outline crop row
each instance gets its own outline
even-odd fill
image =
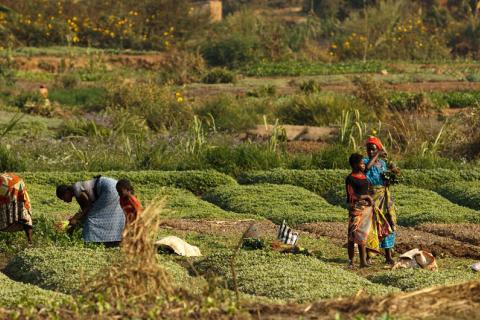
[[[299,187],[288,185],[260,184],[256,185],[243,185],[221,186],[206,195],[205,198],[209,201],[227,210],[244,214],[252,214],[269,219],[275,223],[280,224],[284,219],[289,223],[293,225],[309,222],[326,221],[342,221],[346,219],[346,214],[343,208],[331,205],[325,199],[314,193]]]
[[[446,184],[439,185],[435,189],[439,194],[453,202],[473,209],[480,210],[480,181],[473,181],[471,182],[457,182]]]
[[[236,271],[238,279],[238,289],[242,292],[249,294],[285,300],[311,301],[317,299],[353,295],[361,289],[371,294],[381,295],[397,291],[395,288],[374,284],[363,278],[341,268],[327,264],[315,258],[295,255],[287,255],[269,251],[260,251],[241,251],[236,261]],[[230,253],[220,252],[209,256],[195,264],[196,269],[203,273],[211,273],[225,277],[228,288],[233,289],[234,285],[229,266]]]
[[[99,247],[95,247],[89,248],[81,246],[75,247],[61,247],[49,246],[51,247],[35,248],[26,250],[15,256],[5,269],[5,273],[15,280],[34,285],[45,289],[68,294],[78,293],[80,289],[100,272],[119,259],[121,253],[117,250],[110,250]],[[184,283],[188,276],[186,269],[165,256],[159,255],[159,261],[166,269],[172,277],[178,283]]]
[[[133,172],[121,171],[114,171],[98,173],[94,172],[29,172],[19,173],[25,180],[27,185],[31,183],[42,185],[72,184],[78,181],[91,179],[95,176],[100,175],[107,176],[119,179],[121,178],[128,179],[135,185],[162,186],[167,186],[180,188],[189,190],[196,194],[201,194],[220,185],[229,184],[236,184],[235,180],[229,176],[225,175],[213,170],[207,170],[203,171],[137,171]]]
[[[239,179],[240,184],[274,183],[272,184],[288,184],[302,187],[318,194],[323,195],[331,189],[344,184],[345,179],[349,172],[348,170],[297,170],[277,169],[269,171],[257,171],[244,173]],[[480,168],[468,170],[451,170],[447,169],[423,170],[402,170],[401,180],[402,184],[427,189],[434,190],[437,186],[452,182],[465,181],[475,181],[480,179]]]

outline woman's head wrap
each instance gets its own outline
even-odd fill
[[[367,140],[366,142],[367,146],[368,144],[372,144],[376,145],[379,150],[383,150],[383,146],[379,138],[378,138],[374,136],[370,136]]]

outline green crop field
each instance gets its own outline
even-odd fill
[[[136,187],[138,196],[146,205],[154,199],[164,198],[165,206],[161,219],[174,227],[162,229],[157,236],[176,235],[199,247],[205,256],[189,259],[158,253],[158,263],[166,268],[176,283],[198,293],[212,277],[221,277],[220,285],[228,297],[236,287],[245,302],[257,298],[268,303],[311,302],[320,299],[352,296],[359,291],[378,296],[436,286],[462,283],[479,277],[468,268],[475,261],[450,254],[438,258],[439,272],[414,269],[384,271],[380,257],[373,260],[374,266],[367,272],[346,269],[346,249],[327,237],[301,233],[300,244],[310,250],[311,256],[275,252],[268,246],[263,249],[240,251],[235,264],[237,285],[233,281],[229,261],[238,240],[244,230],[239,223],[246,221],[256,222],[262,231],[269,224],[263,232],[264,241],[268,242],[275,238],[275,229],[270,223],[278,224],[285,220],[292,226],[302,223],[321,223],[339,229],[337,233],[346,235],[346,230],[338,224],[347,220],[347,211],[342,207],[345,196],[342,185],[331,188],[344,177],[346,172],[341,170],[297,172],[299,171],[245,173],[238,181],[215,171],[158,172],[109,172],[104,175],[130,178]],[[55,184],[71,182],[92,176],[96,173],[20,173],[26,180],[32,200],[35,235],[33,248],[23,249],[24,242],[22,234],[0,234],[5,243],[16,243],[17,248],[10,248],[2,280],[6,283],[0,294],[6,306],[19,303],[46,304],[52,308],[82,294],[83,286],[120,259],[120,251],[83,245],[78,232],[71,239],[53,227],[54,222],[64,219],[75,212],[75,205],[67,205],[54,197]],[[460,205],[471,203],[455,195],[455,190],[461,186],[474,194],[475,182],[467,181],[469,176],[456,175],[456,181],[437,192],[407,184],[401,184],[393,188],[400,225],[414,227],[434,223],[479,223],[480,211]],[[434,171],[417,172],[426,179],[436,180],[437,175]],[[405,181],[412,181],[415,173],[407,171]],[[29,291],[35,292],[35,300],[29,299]],[[181,227],[181,221],[188,222],[189,228]],[[445,169],[444,174],[449,177],[450,172]],[[442,196],[445,191],[448,198]]]

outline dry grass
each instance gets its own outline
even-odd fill
[[[345,299],[331,299],[308,305],[272,306],[265,306],[251,311],[262,315],[262,319],[277,319],[296,318],[300,317],[304,319],[332,319],[341,314],[341,319],[352,319],[360,315],[364,315],[366,319],[376,319],[380,316],[386,314],[404,319],[477,319],[480,315],[480,280],[465,283],[447,286],[428,288],[408,293],[402,293],[380,298],[373,298],[360,293],[357,296]]]
[[[99,278],[88,287],[87,294],[102,292],[108,292],[104,297],[113,302],[123,301],[127,303],[145,301],[153,301],[160,297],[168,299],[175,291],[170,277],[165,269],[157,261],[155,254],[154,240],[158,232],[161,217],[160,213],[163,207],[163,201],[154,203],[146,208],[135,222],[126,228],[123,237],[120,260],[103,272]]]

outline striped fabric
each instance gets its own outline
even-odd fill
[[[282,224],[279,228],[278,234],[277,235],[277,239],[285,244],[294,245],[297,243],[298,239],[299,238],[298,233],[294,232],[285,222],[285,220],[283,220]]]

